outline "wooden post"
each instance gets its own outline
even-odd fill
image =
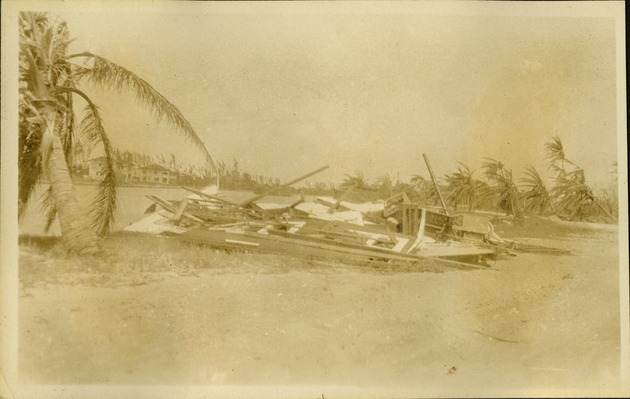
[[[180,203],[172,219],[174,221],[175,225],[179,226],[180,223],[184,212],[188,203],[188,199],[184,198]]]
[[[447,216],[450,216],[447,207],[440,190],[436,179],[427,155],[423,152],[423,157],[427,166],[428,169],[435,188],[438,194],[441,205],[443,209]]]

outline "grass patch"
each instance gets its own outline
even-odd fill
[[[106,237],[102,242],[103,251],[98,256],[78,256],[65,253],[59,237],[20,236],[19,278],[21,285],[25,288],[46,284],[85,284],[100,287],[134,286],[179,276],[197,276],[200,272],[216,274],[281,274],[304,271],[311,273],[330,273],[342,270],[378,274],[414,273],[421,272],[443,272],[442,268],[430,260],[418,263],[390,263],[378,261],[345,264],[324,259],[307,258],[278,254],[218,250],[210,247],[181,241],[176,237],[119,232]]]

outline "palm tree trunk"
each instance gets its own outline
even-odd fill
[[[54,205],[57,212],[60,224],[62,236],[62,241],[69,252],[73,252],[81,255],[86,254],[94,254],[99,252],[98,238],[90,226],[87,218],[83,210],[79,205],[68,169],[61,142],[58,136],[52,133],[52,144],[46,165],[49,175],[54,201]],[[54,123],[49,125],[49,127],[54,126]]]

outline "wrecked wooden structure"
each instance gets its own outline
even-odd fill
[[[233,202],[220,197],[215,191],[183,187],[192,194],[178,201],[167,200],[155,195],[147,196],[155,205],[152,213],[142,220],[124,229],[130,231],[173,234],[183,241],[204,245],[218,249],[281,254],[354,263],[358,262],[417,263],[431,261],[441,266],[463,269],[486,269],[490,267],[488,262],[501,254],[513,255],[520,248],[516,243],[504,240],[497,236],[487,218],[451,213],[441,198],[442,208],[425,206],[411,202],[404,192],[377,203],[356,204],[344,201],[349,191],[339,199],[320,197],[307,201],[303,196],[288,204],[262,203],[262,199],[285,187],[292,185],[326,169],[326,166],[240,202]],[[433,179],[433,174],[427,159],[426,160]]]

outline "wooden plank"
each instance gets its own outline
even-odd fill
[[[278,235],[274,230],[269,230],[272,237],[288,239],[294,241],[313,241],[313,244],[308,243],[304,245],[312,245],[322,248],[338,251],[346,251],[353,254],[361,254],[367,256],[373,256],[381,257],[388,260],[405,260],[409,261],[427,259],[439,260],[441,261],[463,263],[452,260],[441,259],[437,257],[414,254],[406,253],[408,254],[394,252],[390,249],[378,247],[370,247],[358,244],[344,243],[342,244],[332,240],[326,241],[324,239],[313,237],[306,237],[301,235],[281,232]],[[470,266],[480,268],[487,268],[487,266],[470,265]],[[257,234],[246,232],[245,235],[249,237]],[[475,251],[477,252],[469,255],[480,255],[479,251]],[[447,256],[454,256],[450,252]],[[468,254],[462,254],[463,257]]]
[[[236,206],[237,204],[209,194],[203,192],[189,187],[183,186],[182,188],[193,193],[206,198],[209,199],[213,200],[226,204]]]
[[[294,202],[287,206],[287,208],[292,209],[296,207],[298,205],[304,202],[305,200],[304,196],[301,194],[300,193],[300,198]]]
[[[342,207],[341,203],[346,200],[349,195],[356,187],[357,186],[350,186],[346,191],[336,202],[334,205],[329,208],[328,213],[331,214],[333,213]],[[348,208],[343,207],[346,209]]]
[[[424,159],[430,174],[432,180],[440,201],[442,207],[447,216],[449,216],[449,214],[447,206],[441,192],[435,176],[433,172],[432,168],[427,155],[423,152],[423,157]]]
[[[425,236],[425,232],[426,214],[427,212],[425,208],[421,210],[420,222],[416,239],[407,244],[403,249],[403,252],[408,253],[416,249],[420,245],[423,240]]]
[[[274,220],[278,214],[276,209],[265,209],[254,203],[253,203],[249,205],[251,209],[252,209],[259,213],[266,218],[271,219],[269,220]],[[280,214],[282,213],[281,211]]]
[[[400,205],[393,205],[388,207],[383,210],[383,216],[384,218],[388,218],[392,216],[397,214],[400,210]]]
[[[442,266],[460,269],[480,269],[489,270],[489,266],[482,266],[450,260],[409,254],[401,254],[382,249],[366,247],[362,248],[350,248],[338,244],[311,242],[304,239],[274,235],[264,235],[250,232],[246,232],[242,234],[230,233],[218,230],[192,229],[180,235],[181,240],[198,243],[226,249],[241,249],[248,248],[260,251],[293,255],[318,257],[343,261],[370,261],[374,260],[391,261],[416,262],[424,260],[431,260]],[[248,245],[238,243],[238,241],[248,242]],[[260,245],[253,247],[250,243],[257,243]]]
[[[157,203],[161,206],[173,213],[175,214],[176,213],[176,209],[172,204],[165,200],[155,195],[147,195],[146,197]],[[201,223],[205,222],[203,220],[194,216],[189,213],[184,211],[182,215],[194,221],[196,221]]]
[[[180,223],[184,212],[188,203],[188,201],[185,197],[180,203],[172,219],[175,223],[178,227]]]
[[[303,240],[297,235],[294,237],[287,237],[279,235],[270,235],[265,236],[272,241],[291,243],[296,245],[316,248],[341,253],[364,256],[372,258],[381,258],[387,260],[403,260],[408,261],[418,259],[413,256],[406,256],[394,253],[386,250],[382,251],[378,248],[364,247],[366,246],[351,247],[348,245],[340,245],[336,242],[332,243],[322,242],[309,242],[312,240]],[[260,234],[255,233],[245,232],[245,236],[251,238],[260,236]]]

